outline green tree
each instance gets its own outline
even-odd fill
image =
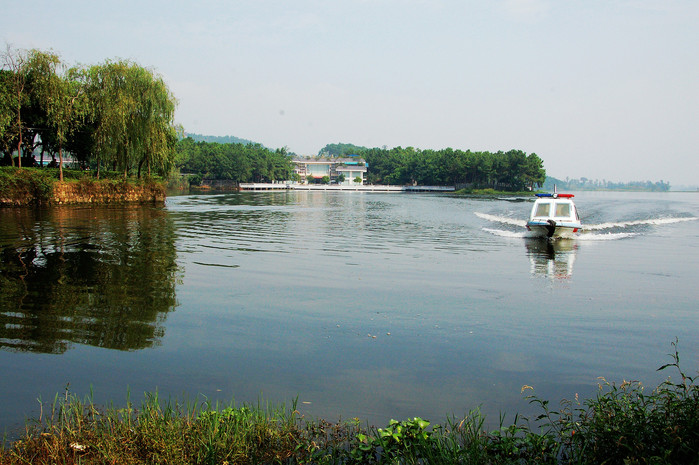
[[[10,132],[9,137],[15,136],[17,140],[18,165],[21,169],[23,134],[25,130],[25,125],[22,118],[22,109],[28,101],[29,97],[27,86],[27,54],[25,51],[12,49],[11,45],[7,45],[6,51],[2,54],[2,65],[4,70],[9,71],[5,76],[5,87],[7,91],[4,98],[6,107],[10,112],[0,119],[12,121],[9,125]],[[12,159],[12,166],[14,166],[14,159]]]
[[[450,148],[439,150],[422,150],[409,147],[396,147],[392,149],[368,149],[360,153],[369,164],[368,178],[369,182],[379,184],[391,184],[452,185],[466,183],[479,187],[490,187],[511,190],[522,190],[526,185],[541,184],[546,179],[542,161],[534,154],[529,155],[519,150],[512,150],[505,153],[501,151],[496,153],[463,151]]]
[[[140,169],[145,163],[150,171],[152,164],[165,171],[174,155],[174,144],[176,140],[176,133],[173,124],[174,112],[176,101],[162,79],[153,72],[128,61],[107,62],[105,64],[92,66],[88,71],[88,93],[91,107],[92,117],[96,124],[94,136],[95,151],[98,155],[98,162],[103,161],[124,172],[124,177],[128,176],[129,170],[136,165]]]
[[[62,72],[64,67],[56,54],[31,50],[28,65],[28,73],[32,84],[34,97],[38,100],[40,106],[46,115],[46,122],[42,134],[42,141],[53,140],[59,154],[59,180],[63,182],[63,150],[72,132],[76,129],[85,109],[85,96],[84,73],[75,68]]]
[[[12,113],[13,109],[12,100],[11,85],[12,73],[9,71],[4,69],[0,69],[0,150],[5,151],[9,150],[9,134],[13,118]]]
[[[335,144],[328,144],[322,149],[318,152],[318,156],[327,157],[340,157],[344,156],[358,153],[362,151],[366,150],[366,147],[357,146],[352,144],[339,143]]]
[[[190,137],[177,142],[175,151],[177,167],[184,173],[198,174],[205,178],[220,179],[228,179],[240,182],[265,182],[273,180],[285,180],[290,179],[292,171],[292,165],[290,157],[284,148],[272,151],[259,144],[196,142]]]
[[[527,156],[522,150],[511,150],[501,156],[502,164],[501,172],[502,171],[501,179],[504,185],[511,190],[518,191],[523,190],[526,184],[525,176],[527,169]]]
[[[524,177],[528,185],[532,190],[543,185],[546,179],[546,172],[543,166],[543,161],[535,153],[531,153],[527,158],[526,167]]]
[[[141,174],[141,167],[145,164],[150,177],[152,167],[157,167],[161,173],[168,173],[172,165],[174,146],[177,140],[177,132],[173,123],[176,100],[167,87],[162,78],[143,68],[139,68],[138,77],[141,90],[141,110],[136,113],[141,119],[140,123],[143,133],[141,143],[143,147],[136,155],[138,164],[138,178]]]

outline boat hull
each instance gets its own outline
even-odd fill
[[[527,224],[527,228],[532,234],[535,237],[564,238],[571,238],[576,236],[582,228],[582,224],[556,222],[550,221],[529,221]]]

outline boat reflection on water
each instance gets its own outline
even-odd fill
[[[540,276],[547,277],[551,279],[560,280],[571,279],[573,272],[573,267],[575,260],[578,246],[575,240],[563,239],[550,240],[546,238],[529,238],[525,243],[531,266],[531,273],[536,276]]]

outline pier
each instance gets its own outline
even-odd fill
[[[248,191],[287,190],[322,191],[348,191],[371,192],[452,192],[456,189],[452,186],[408,186],[386,185],[354,185],[320,184],[275,183],[240,183],[238,189]]]

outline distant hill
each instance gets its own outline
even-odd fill
[[[556,187],[559,191],[570,190],[586,191],[593,190],[633,191],[642,191],[665,192],[670,189],[670,183],[662,180],[657,182],[645,181],[615,182],[604,180],[590,179],[583,177],[563,180],[548,176],[547,177],[542,189],[551,191]]]
[[[342,156],[354,154],[367,149],[366,147],[358,146],[352,144],[344,143],[339,143],[335,144],[328,144],[323,148],[319,151],[318,155],[326,157],[342,157]]]
[[[256,144],[256,142],[228,135],[226,136],[220,136],[204,135],[193,133],[185,133],[185,137],[190,137],[198,142],[204,142],[224,144],[230,143],[234,144],[238,143],[243,144]]]

